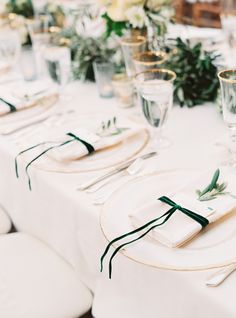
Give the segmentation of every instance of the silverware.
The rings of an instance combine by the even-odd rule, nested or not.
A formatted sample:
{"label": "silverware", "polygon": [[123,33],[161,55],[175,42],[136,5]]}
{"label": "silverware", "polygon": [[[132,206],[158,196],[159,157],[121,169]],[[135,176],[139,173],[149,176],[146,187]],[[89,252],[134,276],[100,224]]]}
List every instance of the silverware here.
{"label": "silverware", "polygon": [[218,271],[209,277],[206,282],[206,285],[210,287],[216,287],[223,283],[227,277],[231,275],[236,269],[236,263],[233,264],[228,266]]}
{"label": "silverware", "polygon": [[[131,176],[137,174],[141,169],[143,165],[144,159],[140,158],[137,158],[132,164],[128,166],[128,168],[121,171],[122,172],[124,173],[124,176]],[[113,178],[109,178],[97,183],[93,186],[86,190],[87,193],[94,193],[98,191],[107,185],[116,180],[115,177],[117,175],[114,175]]]}
{"label": "silverware", "polygon": [[[76,189],[79,190],[86,190],[96,184],[126,169],[138,159],[136,158],[131,160],[130,160],[120,165],[114,169],[110,170],[110,171],[103,175],[93,179],[86,183],[81,185]],[[147,159],[157,155],[157,152],[153,152],[146,154],[139,157],[139,158],[143,159]]]}

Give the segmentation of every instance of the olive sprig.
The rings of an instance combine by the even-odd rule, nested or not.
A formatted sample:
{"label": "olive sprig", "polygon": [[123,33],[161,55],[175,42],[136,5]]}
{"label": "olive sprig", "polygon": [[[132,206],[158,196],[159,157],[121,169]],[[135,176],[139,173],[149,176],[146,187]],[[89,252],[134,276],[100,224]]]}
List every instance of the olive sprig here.
{"label": "olive sprig", "polygon": [[118,127],[117,124],[117,118],[115,117],[112,118],[106,121],[102,121],[101,126],[99,130],[99,131],[98,135],[102,137],[106,137],[118,135],[125,131],[129,129],[130,128],[122,127]]}
{"label": "olive sprig", "polygon": [[206,188],[201,191],[202,190],[197,190],[196,192],[198,196],[198,200],[201,201],[209,201],[214,199],[221,195],[229,195],[235,198],[236,198],[236,196],[235,196],[230,193],[225,191],[228,185],[226,182],[220,183],[218,183],[218,180],[220,175],[220,171],[221,170],[217,169],[214,174],[210,183]]}

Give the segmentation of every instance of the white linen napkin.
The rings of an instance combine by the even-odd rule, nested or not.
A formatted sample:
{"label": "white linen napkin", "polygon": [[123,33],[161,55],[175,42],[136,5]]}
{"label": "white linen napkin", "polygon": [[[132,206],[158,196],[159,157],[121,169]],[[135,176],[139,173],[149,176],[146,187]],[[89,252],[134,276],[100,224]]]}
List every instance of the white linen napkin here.
{"label": "white linen napkin", "polygon": [[[77,128],[73,128],[70,130],[64,131],[65,134],[55,135],[56,140],[60,140],[63,142],[73,138],[65,135],[70,132],[81,139],[92,145],[95,150],[96,151],[100,150],[117,145],[119,143],[145,130],[143,126],[135,123],[121,116],[117,118],[118,127],[124,127],[129,129],[123,131],[119,134],[110,136],[100,136],[97,131],[101,123],[100,120],[95,120],[92,125],[94,128],[94,130],[86,128],[86,123],[84,127]],[[63,146],[52,150],[48,152],[48,156],[58,161],[73,161],[88,155],[88,151],[86,147],[79,141],[76,140]],[[51,135],[51,140],[54,136]],[[93,121],[93,119],[90,120]],[[91,128],[91,122],[90,125]]]}
{"label": "white linen napkin", "polygon": [[[0,90],[0,98],[2,98],[6,101],[15,106],[17,111],[23,110],[37,105],[40,103],[47,104],[47,101],[55,102],[58,98],[58,90],[56,86],[45,83],[41,81],[35,81],[37,82],[28,83],[25,85],[18,84],[18,86],[14,85],[10,85],[2,86]],[[6,115],[10,113],[10,108],[7,104],[0,100],[0,116]]]}
{"label": "white linen napkin", "polygon": [[[197,189],[203,190],[210,182],[214,171],[210,171],[201,175],[199,179],[195,180],[174,194],[162,193],[177,204],[196,213],[201,215],[209,220],[209,223],[213,223],[234,210],[236,207],[236,199],[229,195],[222,195],[211,201],[199,201],[196,192]],[[149,235],[153,239],[171,248],[179,247],[191,239],[199,233],[202,228],[200,224],[182,212],[177,210],[165,224],[152,230]],[[130,219],[133,226],[137,228],[165,213],[172,207],[157,200],[156,202],[151,202],[136,211],[130,215]],[[236,177],[227,172],[222,170],[220,176],[219,182],[227,182],[228,185],[225,191],[236,195]]]}

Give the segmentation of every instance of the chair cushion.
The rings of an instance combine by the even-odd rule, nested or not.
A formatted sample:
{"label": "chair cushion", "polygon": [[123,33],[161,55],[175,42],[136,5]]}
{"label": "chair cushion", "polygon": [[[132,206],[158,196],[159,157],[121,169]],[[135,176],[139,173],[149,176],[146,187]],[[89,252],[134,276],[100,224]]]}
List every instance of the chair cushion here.
{"label": "chair cushion", "polygon": [[10,217],[8,215],[0,205],[0,234],[5,234],[9,232],[11,230],[12,224]]}
{"label": "chair cushion", "polygon": [[92,297],[90,292],[80,281],[76,273],[70,265],[43,243],[35,238],[23,233],[14,233],[0,236],[0,317],[9,318],[76,318],[88,311],[92,303]]}

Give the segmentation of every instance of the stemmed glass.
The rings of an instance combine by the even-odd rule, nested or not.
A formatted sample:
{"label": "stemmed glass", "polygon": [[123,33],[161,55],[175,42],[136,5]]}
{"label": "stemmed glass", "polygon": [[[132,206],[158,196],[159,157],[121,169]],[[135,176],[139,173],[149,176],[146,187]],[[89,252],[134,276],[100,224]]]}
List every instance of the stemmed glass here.
{"label": "stemmed glass", "polygon": [[66,100],[67,100],[67,96],[64,94],[66,86],[68,83],[70,79],[71,73],[71,56],[70,49],[66,47],[59,47],[54,46],[50,47],[47,47],[44,51],[44,58],[45,62],[49,75],[53,81],[60,85],[60,98]]}
{"label": "stemmed glass", "polygon": [[172,108],[173,102],[173,82],[176,78],[176,74],[172,71],[165,69],[153,69],[140,73],[135,76],[135,83],[138,91],[140,95],[143,113],[146,119],[152,128],[152,138],[154,147],[159,149],[167,147],[170,145],[170,141],[162,136],[162,126],[166,123],[169,114]]}
{"label": "stemmed glass", "polygon": [[13,30],[3,29],[0,33],[0,70],[5,71],[6,71],[15,65],[18,59],[19,59],[21,47],[20,38],[18,32]]}
{"label": "stemmed glass", "polygon": [[231,166],[236,167],[236,69],[234,70],[225,70],[221,71],[218,75],[220,81],[221,89],[222,104],[223,112],[223,117],[226,124],[228,128],[230,135],[231,142],[230,149],[231,157],[227,163]]}
{"label": "stemmed glass", "polygon": [[40,78],[43,74],[43,52],[46,46],[48,46],[51,40],[51,35],[49,27],[49,17],[46,15],[40,15],[35,18],[35,19],[27,21],[27,25],[31,40],[32,40],[32,44],[35,55],[37,67],[37,73]]}
{"label": "stemmed glass", "polygon": [[144,72],[145,71],[150,69],[161,68],[161,65],[165,62],[167,58],[167,54],[163,52],[150,51],[146,51],[137,54],[133,56],[133,60],[135,67],[136,73]]}

